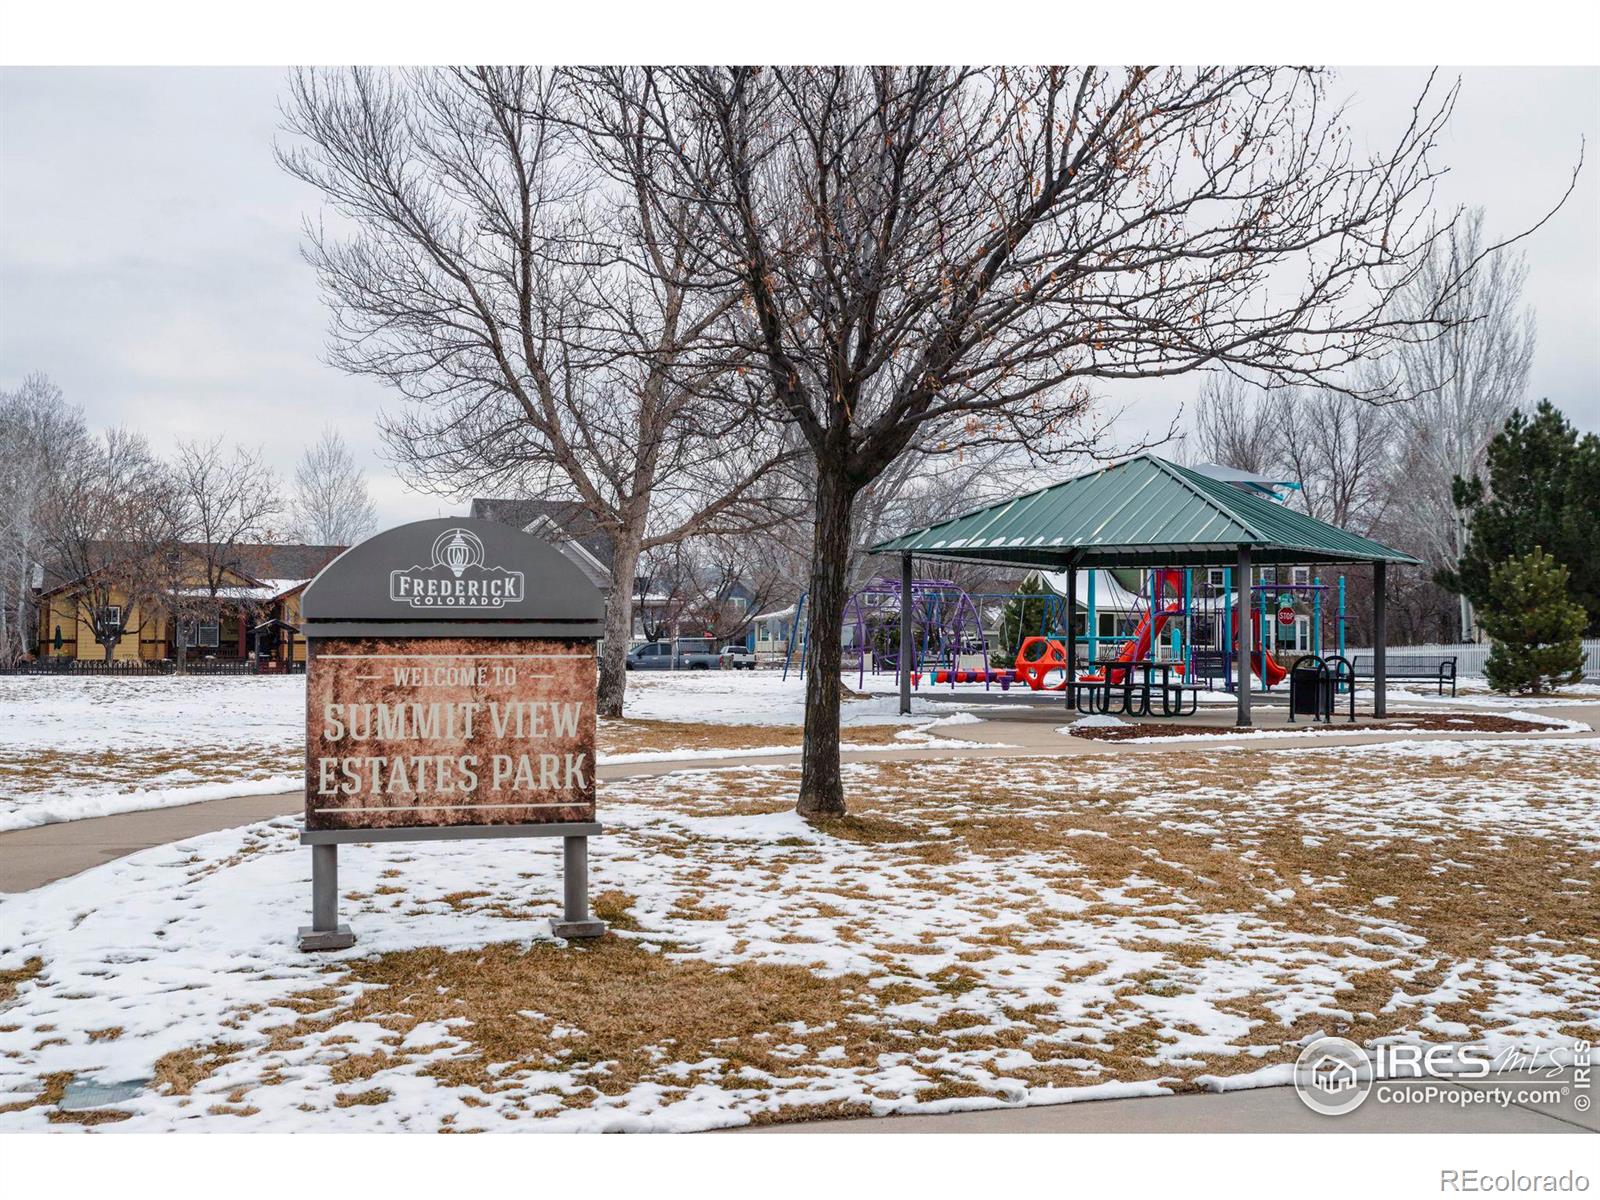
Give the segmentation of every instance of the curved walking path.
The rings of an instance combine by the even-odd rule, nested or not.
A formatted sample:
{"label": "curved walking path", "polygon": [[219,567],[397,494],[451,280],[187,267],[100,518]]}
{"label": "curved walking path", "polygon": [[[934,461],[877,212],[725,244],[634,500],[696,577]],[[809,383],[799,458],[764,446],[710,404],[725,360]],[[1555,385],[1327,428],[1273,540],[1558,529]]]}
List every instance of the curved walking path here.
{"label": "curved walking path", "polygon": [[1495,1087],[1572,1088],[1572,1071],[1555,1075],[1502,1072],[1481,1080],[1427,1080],[1439,1089],[1433,1101],[1380,1104],[1371,1099],[1349,1114],[1332,1118],[1312,1112],[1284,1085],[1229,1092],[1114,1099],[948,1113],[806,1121],[719,1131],[724,1133],[793,1135],[828,1134],[1229,1133],[1368,1134],[1600,1133],[1600,1113],[1592,1106],[1581,1113],[1573,1102],[1473,1103],[1457,1093],[1481,1093]]}
{"label": "curved walking path", "polygon": [[[27,891],[144,849],[270,818],[297,814],[304,808],[302,791],[231,798],[50,824],[0,833],[0,893]],[[843,753],[843,761],[1017,757],[1076,757],[1142,753],[1161,749],[1161,742],[1098,741],[1060,735],[1059,728],[1077,718],[1058,701],[985,706],[982,697],[959,694],[950,698],[953,705],[974,710],[982,723],[930,729],[929,737],[966,743],[960,747],[906,744]],[[1559,731],[1546,734],[1424,731],[1374,729],[1370,732],[1252,739],[1247,735],[1172,743],[1171,749],[1201,750],[1242,745],[1267,750],[1414,740],[1489,740],[1594,736],[1590,731]],[[703,757],[643,762],[616,762],[599,766],[596,777],[602,782],[703,769],[799,765],[798,749],[762,755],[704,753]],[[1600,703],[1551,708],[1549,714],[1600,729]],[[1257,732],[1289,733],[1284,709],[1264,708],[1257,713]],[[1231,726],[1232,710],[1216,709],[1182,720],[1198,728]],[[1407,700],[1406,708],[1428,708]]]}

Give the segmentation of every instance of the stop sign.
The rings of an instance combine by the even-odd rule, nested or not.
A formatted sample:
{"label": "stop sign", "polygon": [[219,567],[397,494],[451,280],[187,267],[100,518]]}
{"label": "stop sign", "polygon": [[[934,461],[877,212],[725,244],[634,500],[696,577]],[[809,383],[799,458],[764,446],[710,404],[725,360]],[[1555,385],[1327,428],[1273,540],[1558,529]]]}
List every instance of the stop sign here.
{"label": "stop sign", "polygon": [[1277,620],[1279,624],[1287,626],[1293,625],[1296,614],[1294,609],[1289,606],[1284,606],[1279,608],[1277,615]]}

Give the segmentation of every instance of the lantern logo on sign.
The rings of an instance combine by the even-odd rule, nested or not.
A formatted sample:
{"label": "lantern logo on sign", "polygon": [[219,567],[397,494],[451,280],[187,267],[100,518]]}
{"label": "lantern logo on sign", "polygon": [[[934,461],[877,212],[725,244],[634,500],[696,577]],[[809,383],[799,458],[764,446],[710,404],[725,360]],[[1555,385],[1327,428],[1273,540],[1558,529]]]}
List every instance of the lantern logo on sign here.
{"label": "lantern logo on sign", "polygon": [[485,564],[485,550],[482,540],[469,530],[460,527],[444,530],[431,545],[431,564],[424,566],[420,564],[390,572],[390,599],[416,608],[448,609],[497,608],[522,600],[524,593],[524,572]]}
{"label": "lantern logo on sign", "polygon": [[433,564],[447,566],[458,580],[467,568],[482,565],[484,554],[482,542],[477,536],[463,529],[456,528],[441,534],[434,542],[432,548]]}

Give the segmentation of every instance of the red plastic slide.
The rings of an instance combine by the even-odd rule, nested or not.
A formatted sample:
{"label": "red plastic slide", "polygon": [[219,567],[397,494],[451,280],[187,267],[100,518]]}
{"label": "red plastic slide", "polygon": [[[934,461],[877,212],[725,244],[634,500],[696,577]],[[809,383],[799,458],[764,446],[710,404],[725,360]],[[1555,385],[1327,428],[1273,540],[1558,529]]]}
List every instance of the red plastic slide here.
{"label": "red plastic slide", "polygon": [[[1124,644],[1117,657],[1120,662],[1148,659],[1155,639],[1159,639],[1165,625],[1173,616],[1181,614],[1183,610],[1183,576],[1180,570],[1166,570],[1161,572],[1161,593],[1175,597],[1152,621],[1152,612],[1148,609],[1135,629],[1133,638]],[[1079,677],[1086,682],[1099,682],[1103,677],[1102,672],[1097,671]],[[1111,683],[1123,684],[1125,672],[1113,668]]]}
{"label": "red plastic slide", "polygon": [[[1260,649],[1260,629],[1259,612],[1252,612],[1253,642],[1257,648],[1251,652],[1255,675],[1263,680],[1268,687],[1273,687],[1280,683],[1288,674],[1288,669],[1281,665],[1270,653]],[[1237,628],[1237,612],[1234,612],[1233,628],[1236,636]]]}
{"label": "red plastic slide", "polygon": [[[1257,676],[1262,678],[1269,687],[1276,686],[1288,674],[1288,670],[1284,667],[1269,653],[1257,650],[1253,652]],[[1264,655],[1265,673],[1262,669]]]}

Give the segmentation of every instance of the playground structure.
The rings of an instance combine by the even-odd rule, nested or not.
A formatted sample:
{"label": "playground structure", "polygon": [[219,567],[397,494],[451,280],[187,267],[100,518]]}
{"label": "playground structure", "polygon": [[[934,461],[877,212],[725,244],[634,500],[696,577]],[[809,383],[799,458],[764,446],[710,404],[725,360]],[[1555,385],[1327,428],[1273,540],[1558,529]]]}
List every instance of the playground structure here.
{"label": "playground structure", "polygon": [[[945,682],[995,682],[1009,688],[1011,673],[991,671],[980,609],[972,596],[949,579],[919,578],[911,581],[910,600],[913,633],[911,673],[919,686],[923,678]],[[859,686],[868,672],[899,671],[899,618],[906,600],[902,580],[887,576],[874,578],[852,594],[846,604],[843,623],[846,656],[854,652]],[[799,672],[804,676],[809,625],[805,618],[807,593],[800,594],[785,653],[784,679],[799,651]]]}
{"label": "playground structure", "polygon": [[[1329,586],[1313,579],[1312,571],[1359,563],[1371,568],[1372,712],[1376,719],[1387,715],[1387,573],[1390,565],[1421,566],[1420,559],[1282,504],[1279,482],[1208,464],[1190,467],[1144,453],[873,544],[870,554],[897,556],[908,587],[917,560],[962,562],[1020,570],[1066,572],[1070,630],[1064,649],[1077,647],[1077,580],[1101,571],[1145,571],[1147,595],[1142,638],[1138,622],[1117,637],[1147,641],[1153,656],[1139,665],[1146,677],[1157,667],[1165,680],[1180,663],[1191,680],[1180,687],[1193,691],[1200,676],[1232,683],[1236,725],[1251,726],[1254,665],[1268,684],[1282,665],[1273,652],[1305,654],[1322,641]],[[900,711],[910,712],[912,683],[908,669],[899,672]],[[1092,622],[1084,633],[1097,652],[1103,631]],[[1066,653],[1069,695],[1078,656]],[[1278,622],[1289,637],[1274,634]]]}
{"label": "playground structure", "polygon": [[[1095,597],[1098,572],[1090,573],[1086,629],[1072,640],[1087,651],[1078,661],[1102,663],[1101,644],[1115,646],[1114,660],[1171,662],[1178,675],[1229,691],[1235,689],[1237,617],[1233,570],[1226,569],[1197,578],[1193,569],[1161,568],[1146,571],[1127,633],[1109,636],[1100,633]],[[1324,609],[1332,586],[1309,578],[1302,582],[1279,582],[1274,578],[1253,580],[1251,587],[1251,673],[1269,691],[1284,681],[1295,659],[1306,654],[1324,656]],[[1065,640],[1042,632],[1025,637],[1018,650],[1018,673],[1036,690],[1064,690],[1068,684]],[[1336,657],[1343,657],[1345,646],[1344,577],[1337,580]],[[1085,683],[1103,682],[1108,668],[1114,685],[1122,683],[1124,671],[1114,666],[1075,672],[1075,677]]]}
{"label": "playground structure", "polygon": [[[1067,597],[1045,576],[1045,591],[970,594],[949,579],[915,578],[911,581],[912,642],[911,687],[980,683],[1008,690],[1015,682],[1035,691],[1059,691],[1067,688]],[[1075,634],[1077,663],[1102,662],[1102,645],[1112,647],[1115,660],[1171,662],[1182,677],[1231,692],[1236,686],[1237,593],[1231,568],[1206,573],[1177,567],[1121,573],[1139,578],[1137,588],[1127,588],[1109,572],[1088,572],[1084,630]],[[1308,578],[1303,582],[1278,582],[1275,578],[1255,579],[1251,586],[1251,673],[1268,692],[1285,680],[1294,661],[1303,654],[1324,656],[1324,611],[1331,585]],[[899,579],[882,575],[871,580],[847,600],[843,627],[847,663],[853,651],[859,687],[869,674],[898,672],[899,623],[905,589]],[[1002,640],[1017,647],[1013,668],[994,668],[981,614],[988,603],[1009,606],[1018,601],[1018,614],[1037,608],[1037,629],[1001,629]],[[806,594],[801,594],[785,651],[784,678],[798,655],[802,677],[806,666]],[[1097,590],[1114,591],[1124,633],[1101,634]],[[1337,580],[1336,656],[1342,658],[1345,646],[1344,578]],[[1075,672],[1081,682],[1101,682],[1108,668],[1113,684],[1121,684],[1125,672],[1113,666]]]}

